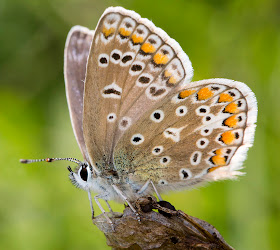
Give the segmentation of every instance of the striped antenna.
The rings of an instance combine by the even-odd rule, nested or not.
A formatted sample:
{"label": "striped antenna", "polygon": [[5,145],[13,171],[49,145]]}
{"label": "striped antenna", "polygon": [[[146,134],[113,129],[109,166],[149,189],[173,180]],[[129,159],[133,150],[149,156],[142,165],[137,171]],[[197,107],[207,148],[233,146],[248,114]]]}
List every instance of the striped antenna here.
{"label": "striped antenna", "polygon": [[83,163],[82,162],[74,158],[47,158],[43,159],[20,159],[20,162],[25,164],[29,163],[40,162],[44,161],[46,162],[61,161],[69,161],[79,164]]}

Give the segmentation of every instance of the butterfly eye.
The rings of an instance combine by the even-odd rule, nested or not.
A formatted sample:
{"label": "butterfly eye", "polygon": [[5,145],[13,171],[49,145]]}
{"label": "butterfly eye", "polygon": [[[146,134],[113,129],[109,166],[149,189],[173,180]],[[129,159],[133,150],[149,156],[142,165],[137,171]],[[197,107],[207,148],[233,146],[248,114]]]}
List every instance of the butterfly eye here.
{"label": "butterfly eye", "polygon": [[80,172],[79,174],[82,180],[86,182],[88,179],[88,172],[87,168],[83,167],[81,167]]}

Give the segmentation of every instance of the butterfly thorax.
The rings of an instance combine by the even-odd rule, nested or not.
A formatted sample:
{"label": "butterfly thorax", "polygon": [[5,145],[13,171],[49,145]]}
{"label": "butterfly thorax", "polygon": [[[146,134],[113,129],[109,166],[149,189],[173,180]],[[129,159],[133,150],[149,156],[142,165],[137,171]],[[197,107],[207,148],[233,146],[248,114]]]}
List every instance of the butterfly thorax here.
{"label": "butterfly thorax", "polygon": [[109,179],[109,180],[118,179],[119,179],[119,174],[116,170],[114,165],[113,160],[109,159],[107,159],[105,155],[104,155],[102,159],[95,162],[95,169],[97,169],[98,176]]}
{"label": "butterfly thorax", "polygon": [[[110,179],[98,176],[97,178],[93,178],[90,182],[90,190],[98,194],[99,197],[106,200],[114,200],[118,202],[122,202],[122,199],[118,193],[117,194],[115,190],[112,185],[116,185],[128,199],[132,201],[132,200],[137,199],[140,195],[137,194],[137,191],[139,191],[141,187],[140,185],[127,182],[123,179]],[[147,189],[145,193],[146,194],[150,192],[150,189]]]}

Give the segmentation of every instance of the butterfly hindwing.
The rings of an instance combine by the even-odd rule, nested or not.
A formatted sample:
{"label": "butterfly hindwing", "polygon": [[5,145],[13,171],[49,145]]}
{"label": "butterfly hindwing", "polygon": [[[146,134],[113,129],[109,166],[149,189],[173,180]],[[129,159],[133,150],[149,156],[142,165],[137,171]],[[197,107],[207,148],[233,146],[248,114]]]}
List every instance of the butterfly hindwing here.
{"label": "butterfly hindwing", "polygon": [[96,28],[88,60],[85,87],[83,127],[85,142],[91,162],[101,171],[107,169],[114,169],[113,162],[113,153],[116,143],[137,120],[149,109],[162,100],[184,82],[188,82],[192,76],[192,69],[190,61],[179,45],[162,30],[155,27],[152,22],[142,18],[134,12],[126,10],[120,7],[111,7],[104,12]]}
{"label": "butterfly hindwing", "polygon": [[225,79],[211,79],[192,83],[182,87],[180,91],[167,97],[143,115],[122,137],[115,148],[114,161],[117,170],[125,176],[128,175],[131,182],[142,183],[150,179],[161,188],[166,189],[176,186],[188,187],[205,180],[213,180],[231,178],[241,173],[237,171],[244,160],[248,149],[253,141],[257,110],[256,100],[254,94],[245,84]]}
{"label": "butterfly hindwing", "polygon": [[64,58],[64,70],[66,93],[69,110],[70,114],[71,122],[74,132],[77,141],[81,151],[85,159],[88,160],[87,152],[84,140],[82,125],[83,109],[84,79],[85,81],[86,66],[88,55],[94,32],[84,27],[78,26],[74,26],[70,31],[67,38],[65,47]]}

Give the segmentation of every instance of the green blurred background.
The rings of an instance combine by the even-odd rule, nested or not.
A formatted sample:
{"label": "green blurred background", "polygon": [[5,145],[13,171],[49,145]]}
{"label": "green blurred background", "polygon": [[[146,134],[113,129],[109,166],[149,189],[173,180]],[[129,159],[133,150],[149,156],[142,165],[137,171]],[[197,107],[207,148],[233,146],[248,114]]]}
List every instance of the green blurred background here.
{"label": "green blurred background", "polygon": [[[108,249],[105,238],[91,222],[89,202],[86,193],[73,187],[67,177],[66,162],[19,165],[18,158],[75,157],[82,159],[71,128],[64,88],[63,69],[63,53],[66,36],[72,25],[79,24],[94,29],[105,8],[119,5],[137,12],[142,16],[150,19],[179,42],[192,61],[194,69],[194,80],[218,77],[233,79],[247,83],[256,94],[259,105],[258,123],[254,147],[249,151],[248,158],[244,163],[247,175],[236,181],[227,181],[211,184],[204,188],[163,196],[179,209],[207,221],[215,226],[229,243],[237,249],[279,249],[280,203],[279,193],[280,189],[280,165],[275,155],[279,154],[280,138],[279,126],[280,122],[279,102],[280,90],[279,84],[280,74],[280,3],[276,0],[259,0],[249,1],[239,0],[225,1],[175,0],[171,1],[163,0],[158,1],[144,0],[131,1],[57,0],[0,0],[0,157],[1,161],[0,174],[0,249]],[[124,205],[112,203],[115,210],[122,211]],[[97,214],[101,213],[94,203]]]}

